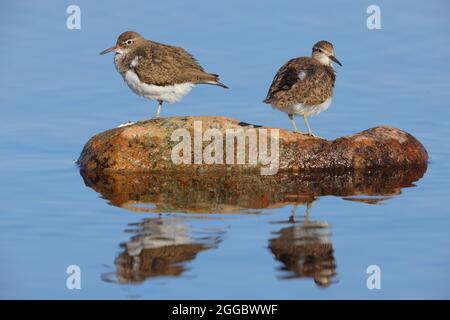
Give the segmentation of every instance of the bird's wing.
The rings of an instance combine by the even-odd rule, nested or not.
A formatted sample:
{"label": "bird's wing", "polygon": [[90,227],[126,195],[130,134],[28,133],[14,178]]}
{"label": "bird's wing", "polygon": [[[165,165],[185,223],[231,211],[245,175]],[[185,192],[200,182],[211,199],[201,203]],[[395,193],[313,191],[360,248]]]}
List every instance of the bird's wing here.
{"label": "bird's wing", "polygon": [[286,104],[302,103],[311,104],[322,103],[321,98],[329,92],[324,92],[333,89],[335,78],[333,70],[329,67],[323,66],[311,60],[311,58],[296,58],[289,61],[281,67],[275,76],[269,90],[266,98],[263,102],[270,103],[284,102]]}
{"label": "bird's wing", "polygon": [[137,48],[135,53],[139,58],[134,68],[141,81],[147,83],[161,86],[189,82],[196,83],[209,77],[214,78],[203,70],[203,69],[192,55],[182,48],[151,42],[149,44],[140,48]]}

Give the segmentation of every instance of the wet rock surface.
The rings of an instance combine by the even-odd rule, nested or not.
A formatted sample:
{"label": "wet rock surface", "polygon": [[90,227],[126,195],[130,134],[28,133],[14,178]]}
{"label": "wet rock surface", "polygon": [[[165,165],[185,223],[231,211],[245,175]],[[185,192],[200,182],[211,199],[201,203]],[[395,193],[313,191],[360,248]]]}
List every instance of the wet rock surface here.
{"label": "wet rock surface", "polygon": [[[426,165],[428,158],[427,152],[422,144],[410,134],[399,129],[385,126],[372,128],[353,135],[342,137],[332,141],[279,129],[277,138],[270,136],[275,128],[252,125],[225,117],[211,116],[209,117],[177,117],[153,119],[113,129],[97,134],[87,142],[78,160],[81,170],[120,171],[159,171],[192,169],[199,170],[214,170],[226,168],[237,171],[247,171],[258,170],[265,165],[258,156],[255,163],[250,162],[251,153],[245,147],[245,163],[237,164],[238,141],[234,139],[233,162],[226,162],[227,153],[226,142],[227,130],[242,130],[246,135],[254,129],[258,141],[257,146],[267,140],[268,155],[271,150],[271,139],[277,140],[279,146],[278,171],[336,170],[362,170],[374,168],[405,167]],[[214,129],[215,134],[222,134],[223,163],[206,163],[201,160],[202,155],[215,138],[201,140],[200,151],[194,146],[195,125],[201,129],[200,137],[209,129]],[[187,156],[188,161],[180,164],[174,163],[172,155],[173,149],[180,143],[181,139],[173,141],[173,133],[178,129],[185,129],[192,139],[190,154],[178,153],[182,156]],[[261,137],[261,129],[267,130],[267,139]],[[200,152],[200,161],[196,158],[195,152]]]}

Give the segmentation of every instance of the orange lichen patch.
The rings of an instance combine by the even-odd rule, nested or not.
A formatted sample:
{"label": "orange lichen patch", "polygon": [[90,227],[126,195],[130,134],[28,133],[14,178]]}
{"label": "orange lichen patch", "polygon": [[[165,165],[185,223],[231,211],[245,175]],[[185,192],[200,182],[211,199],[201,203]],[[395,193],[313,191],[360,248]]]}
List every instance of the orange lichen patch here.
{"label": "orange lichen patch", "polygon": [[140,138],[145,135],[149,133],[147,129],[145,127],[133,125],[131,125],[123,128],[121,133],[120,134],[121,138],[123,139],[130,140],[138,138]]}

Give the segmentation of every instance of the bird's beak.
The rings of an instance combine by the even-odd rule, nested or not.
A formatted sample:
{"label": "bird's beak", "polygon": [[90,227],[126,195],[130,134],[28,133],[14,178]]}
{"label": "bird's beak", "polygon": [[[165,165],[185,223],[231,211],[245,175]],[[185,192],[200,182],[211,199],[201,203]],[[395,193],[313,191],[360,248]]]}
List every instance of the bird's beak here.
{"label": "bird's beak", "polygon": [[111,52],[115,52],[117,49],[117,47],[116,46],[103,50],[104,51],[100,52],[100,56],[101,55]]}
{"label": "bird's beak", "polygon": [[335,57],[331,55],[329,58],[336,63],[341,66],[342,66],[341,62],[336,58]]}

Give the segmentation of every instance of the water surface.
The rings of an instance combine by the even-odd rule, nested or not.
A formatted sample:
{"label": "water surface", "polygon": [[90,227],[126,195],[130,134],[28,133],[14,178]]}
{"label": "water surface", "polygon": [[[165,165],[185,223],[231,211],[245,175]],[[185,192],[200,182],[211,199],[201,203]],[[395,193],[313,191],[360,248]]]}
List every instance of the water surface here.
{"label": "water surface", "polygon": [[[367,30],[366,23],[368,1],[315,2],[279,1],[173,2],[126,1],[120,4],[78,1],[82,14],[81,30],[66,29],[68,1],[10,2],[1,4],[0,34],[4,44],[0,57],[1,70],[0,189],[1,202],[0,241],[3,257],[0,263],[0,298],[117,298],[121,299],[212,298],[322,299],[337,298],[450,298],[450,237],[449,230],[450,117],[449,111],[450,45],[447,1],[378,1],[382,14],[382,30]],[[131,93],[113,67],[112,56],[98,56],[100,51],[114,44],[118,34],[131,28],[154,40],[183,46],[195,55],[207,71],[218,73],[231,90],[207,86],[195,88],[181,103],[163,107],[162,115],[223,115],[247,122],[291,129],[288,117],[262,103],[276,69],[290,58],[310,54],[312,44],[323,38],[332,42],[343,67],[337,66],[336,94],[330,109],[310,121],[316,133],[331,139],[379,125],[390,125],[406,130],[423,142],[431,158],[427,169],[410,172],[376,172],[368,177],[345,175],[314,177],[303,176],[243,177],[239,179],[171,176],[90,176],[80,172],[72,160],[77,159],[85,142],[93,135],[127,121],[151,117],[157,105]],[[82,290],[66,289],[66,267],[73,264],[81,266]],[[382,289],[367,290],[367,266],[378,265],[382,272]]]}

